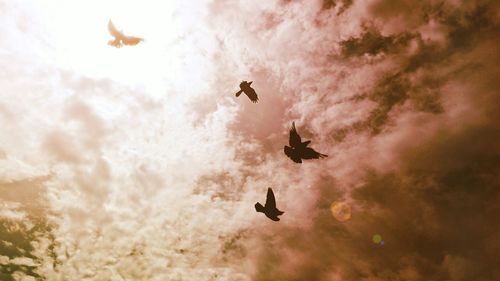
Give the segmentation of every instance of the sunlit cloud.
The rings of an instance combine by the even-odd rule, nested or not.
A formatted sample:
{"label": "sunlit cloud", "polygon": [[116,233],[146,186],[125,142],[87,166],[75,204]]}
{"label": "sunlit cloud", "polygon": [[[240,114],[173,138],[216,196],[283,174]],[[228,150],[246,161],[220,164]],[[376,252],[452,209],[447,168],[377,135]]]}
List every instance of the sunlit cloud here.
{"label": "sunlit cloud", "polygon": [[[498,212],[498,137],[497,56],[499,7],[494,1],[465,2],[461,1],[260,1],[250,4],[245,1],[48,1],[0,2],[0,89],[0,222],[0,279],[45,278],[49,280],[470,280],[496,280],[500,273],[492,266],[499,250],[495,217]],[[292,122],[296,123],[301,135],[329,158],[296,164],[283,154]],[[273,187],[279,209],[285,212],[276,223],[255,212],[254,204],[263,200],[268,187]],[[140,44],[115,49],[107,44],[111,37],[106,27],[110,18],[123,32],[146,39]],[[251,81],[260,103],[234,97],[242,80]]]}

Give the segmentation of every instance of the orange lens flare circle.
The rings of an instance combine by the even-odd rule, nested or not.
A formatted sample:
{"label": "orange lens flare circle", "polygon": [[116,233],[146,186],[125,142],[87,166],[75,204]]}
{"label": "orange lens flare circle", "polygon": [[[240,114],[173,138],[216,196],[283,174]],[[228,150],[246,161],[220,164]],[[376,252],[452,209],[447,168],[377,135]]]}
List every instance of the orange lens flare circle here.
{"label": "orange lens flare circle", "polygon": [[330,209],[332,214],[335,219],[341,222],[344,222],[350,220],[352,215],[350,206],[347,202],[339,201],[335,201],[331,204]]}

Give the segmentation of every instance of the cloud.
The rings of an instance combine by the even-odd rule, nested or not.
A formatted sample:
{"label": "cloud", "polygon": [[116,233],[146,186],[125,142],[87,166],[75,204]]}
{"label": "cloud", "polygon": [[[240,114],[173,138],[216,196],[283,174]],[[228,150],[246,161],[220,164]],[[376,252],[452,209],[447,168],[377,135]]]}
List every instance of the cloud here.
{"label": "cloud", "polygon": [[[0,233],[0,254],[0,276],[4,280],[17,280],[15,275],[26,275],[40,277],[36,272],[39,265],[37,256],[33,254],[35,248],[33,244],[43,232],[47,231],[47,227],[46,222],[43,217],[34,212],[40,210],[19,203],[15,203],[11,201],[5,201],[3,196],[0,207],[0,220],[1,224]],[[1,188],[7,187],[2,184]]]}
{"label": "cloud", "polygon": [[[455,133],[443,133],[432,141],[415,149],[406,151],[401,169],[388,173],[373,173],[365,178],[365,184],[352,193],[354,208],[353,218],[346,223],[341,224],[332,219],[329,209],[330,198],[340,197],[342,193],[334,184],[319,185],[321,192],[315,205],[319,211],[312,228],[307,230],[290,228],[280,232],[280,236],[273,236],[262,239],[273,241],[260,255],[261,267],[256,276],[256,280],[300,280],[304,279],[329,280],[327,276],[337,273],[345,280],[423,280],[428,279],[473,280],[489,280],[497,278],[499,273],[494,264],[499,240],[493,236],[499,229],[495,222],[499,196],[498,187],[499,179],[497,175],[499,152],[495,143],[497,124],[485,124],[480,127],[467,127]],[[370,237],[379,232],[385,241],[385,246],[373,244]]]}
{"label": "cloud", "polygon": [[[495,280],[499,274],[492,263],[498,252],[494,214],[498,212],[498,150],[494,140],[498,139],[497,56],[498,5],[492,1],[469,3],[458,1],[402,1],[391,6],[389,1],[267,1],[253,3],[222,1],[169,7],[172,18],[153,13],[142,28],[171,24],[177,28],[160,39],[161,28],[154,27],[142,47],[111,52],[90,40],[81,46],[56,37],[67,32],[59,23],[76,12],[61,6],[66,15],[39,7],[31,9],[8,5],[9,9],[30,18],[18,26],[16,16],[3,17],[1,60],[8,65],[0,77],[3,92],[0,106],[1,138],[1,212],[8,228],[2,229],[1,262],[11,264],[10,272],[1,272],[4,279],[24,274],[48,279],[223,280]],[[292,120],[317,149],[330,157],[297,165],[285,158],[282,152]],[[275,189],[278,207],[286,212],[279,224],[272,223],[253,210],[253,203],[263,200],[268,186]],[[262,102],[255,105],[233,97],[241,80],[252,80]],[[332,201],[343,199],[352,204],[353,218],[344,224],[334,220],[329,209]],[[34,27],[53,15],[58,15],[45,31]],[[381,234],[386,244],[382,247],[370,241],[374,233]],[[88,39],[100,40],[102,34],[89,27]],[[94,61],[83,58],[84,49],[92,50]],[[126,69],[119,67],[123,57],[128,57]],[[165,9],[148,4],[146,11]],[[94,2],[78,7],[90,10]],[[95,68],[97,58],[103,67]]]}
{"label": "cloud", "polygon": [[[26,49],[11,50],[15,55],[7,60],[16,67],[9,68],[2,82],[9,90],[4,107],[9,114],[2,120],[6,125],[2,135],[6,140],[2,148],[6,152],[1,164],[8,168],[3,175],[8,193],[4,200],[17,202],[24,193],[13,188],[26,185],[27,200],[39,199],[40,226],[35,234],[22,229],[14,234],[24,237],[22,241],[7,241],[10,246],[21,248],[27,240],[29,244],[18,256],[31,258],[34,262],[28,269],[13,269],[4,274],[14,276],[14,270],[36,277],[42,276],[48,279],[110,279],[131,278],[137,280],[176,279],[194,280],[204,278],[249,280],[248,265],[240,262],[247,250],[240,241],[253,236],[252,228],[260,217],[254,212],[253,204],[264,196],[268,185],[288,186],[289,180],[281,167],[268,156],[260,154],[261,147],[259,143],[229,129],[240,107],[232,102],[221,102],[201,118],[192,113],[191,100],[201,96],[202,90],[209,89],[208,94],[219,103],[219,85],[213,90],[208,70],[204,68],[193,73],[191,67],[179,67],[181,81],[159,80],[173,90],[160,94],[152,89],[111,77],[104,77],[100,71],[91,76],[86,64],[81,66],[77,59],[69,70],[66,65],[46,64],[35,54],[33,58],[39,65],[21,59]],[[211,46],[203,46],[204,55],[197,55],[189,39],[176,43],[185,47],[181,62],[190,66],[199,61],[210,67]],[[299,190],[276,189],[279,194],[293,203]],[[291,205],[288,212],[300,214],[307,205]],[[207,39],[202,31],[190,34],[190,38]],[[29,202],[21,201],[20,210],[30,209]],[[307,216],[299,216],[288,223],[308,220]],[[291,178],[308,185],[310,179]],[[7,183],[12,177],[21,184]],[[251,168],[249,163],[262,166]],[[271,178],[274,173],[284,175]],[[22,82],[13,77],[23,77]],[[183,81],[191,75],[191,81]],[[27,35],[35,37],[36,32]]]}
{"label": "cloud", "polygon": [[[472,3],[427,1],[420,3],[404,1],[397,4],[387,1],[356,1],[340,14],[323,3],[286,2],[277,7],[265,4],[242,8],[233,6],[213,20],[224,43],[241,42],[239,51],[249,68],[267,68],[282,93],[276,104],[285,105],[283,127],[292,120],[300,119],[303,128],[330,156],[325,169],[315,173],[328,176],[313,183],[315,195],[311,197],[313,223],[307,231],[297,225],[289,226],[277,236],[264,236],[256,258],[259,268],[253,277],[257,280],[328,280],[335,277],[344,280],[410,280],[475,278],[488,281],[498,275],[488,258],[476,262],[479,252],[489,246],[477,244],[477,252],[459,252],[471,245],[459,239],[471,236],[473,224],[493,225],[493,218],[480,211],[483,223],[474,215],[459,210],[482,208],[485,199],[491,204],[498,201],[492,165],[498,161],[492,141],[497,127],[492,121],[499,104],[494,88],[498,67],[490,63],[497,57],[493,50],[498,41],[494,31],[498,26],[498,5],[491,1]],[[355,210],[352,221],[342,226],[332,220],[328,207],[331,202],[340,197],[351,198]],[[377,250],[369,238],[381,228],[387,230],[387,235],[398,243]],[[232,26],[223,26],[235,14],[267,15],[248,21],[244,18]],[[495,244],[488,234],[496,232],[493,228],[474,231],[475,239]],[[472,223],[466,230],[457,230],[455,222],[463,219]],[[432,201],[438,190],[446,199],[446,212],[442,201]],[[456,193],[452,190],[461,182],[467,183],[468,189]],[[430,184],[436,189],[423,191],[418,187]],[[464,265],[464,272],[458,272],[454,263]],[[277,140],[286,141],[285,129]],[[268,154],[278,153],[276,147],[270,147]],[[478,169],[467,166],[474,159]],[[265,25],[269,18],[273,19],[274,25]],[[423,156],[410,159],[408,153]],[[480,173],[489,179],[480,179]]]}

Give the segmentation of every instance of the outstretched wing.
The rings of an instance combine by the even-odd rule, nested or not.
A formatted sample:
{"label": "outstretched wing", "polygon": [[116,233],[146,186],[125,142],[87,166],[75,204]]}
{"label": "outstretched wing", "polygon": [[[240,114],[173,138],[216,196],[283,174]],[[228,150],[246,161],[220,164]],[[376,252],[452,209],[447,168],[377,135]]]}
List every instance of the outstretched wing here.
{"label": "outstretched wing", "polygon": [[286,146],[285,145],[284,150],[285,155],[286,155],[295,162],[298,163],[302,163],[300,156],[294,151],[293,150],[291,147]]}
{"label": "outstretched wing", "polygon": [[301,138],[296,129],[294,122],[292,122],[292,127],[290,130],[289,141],[289,145],[296,148],[300,146],[301,144]]}
{"label": "outstretched wing", "polygon": [[244,90],[244,92],[253,103],[257,103],[258,101],[259,100],[255,90],[253,88],[249,87],[248,88]]}
{"label": "outstretched wing", "polygon": [[110,34],[114,37],[118,39],[123,39],[125,37],[123,33],[117,30],[115,26],[114,25],[111,20],[109,20],[108,25],[108,30]]}
{"label": "outstretched wing", "polygon": [[275,197],[273,192],[271,188],[268,188],[266,201],[265,206],[265,208],[269,210],[270,209],[275,209],[276,207]]}
{"label": "outstretched wing", "polygon": [[316,159],[328,157],[328,155],[322,154],[318,152],[311,148],[307,147],[302,152],[301,157],[304,159]]}
{"label": "outstretched wing", "polygon": [[122,39],[123,44],[128,45],[136,45],[144,40],[143,38],[128,36],[126,36],[126,37]]}

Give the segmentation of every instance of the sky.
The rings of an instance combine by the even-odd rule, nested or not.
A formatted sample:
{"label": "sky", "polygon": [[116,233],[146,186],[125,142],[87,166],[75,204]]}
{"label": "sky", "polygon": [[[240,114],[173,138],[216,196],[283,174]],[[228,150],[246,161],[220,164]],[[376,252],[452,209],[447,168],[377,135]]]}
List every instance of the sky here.
{"label": "sky", "polygon": [[[126,280],[335,281],[500,280],[500,225],[497,218],[500,213],[500,106],[499,86],[500,2],[493,0],[323,0],[267,0],[120,1],[0,0],[0,269],[0,280]],[[312,140],[311,146],[329,157],[295,164],[282,153],[293,121],[304,140]],[[109,46],[108,19],[127,34],[145,38],[142,43],[117,49]],[[278,208],[285,212],[277,223],[254,210],[255,202],[264,203],[268,186],[274,189]],[[246,96],[234,97],[242,80],[252,81],[260,101],[255,105]],[[335,213],[332,203],[342,206],[349,215]]]}

